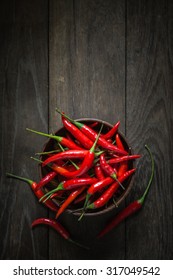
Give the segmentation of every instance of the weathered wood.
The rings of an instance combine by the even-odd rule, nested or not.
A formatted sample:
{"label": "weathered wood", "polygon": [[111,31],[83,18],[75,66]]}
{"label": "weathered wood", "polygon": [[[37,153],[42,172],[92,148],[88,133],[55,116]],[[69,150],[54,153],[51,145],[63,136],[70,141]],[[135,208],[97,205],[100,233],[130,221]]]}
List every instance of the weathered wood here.
{"label": "weathered wood", "polygon": [[[50,127],[53,131],[62,124],[60,118],[55,111],[55,106],[59,107],[73,118],[90,117],[99,118],[114,123],[119,119],[121,122],[121,130],[124,131],[125,117],[125,14],[125,6],[124,1],[78,1],[61,0],[50,2],[50,15],[49,54],[50,62],[49,66],[50,108]],[[73,235],[77,237],[81,242],[90,244],[91,250],[87,252],[72,245],[65,244],[59,237],[55,238],[55,234],[50,231],[50,258],[55,259],[85,259],[89,258],[98,259],[123,259],[125,254],[124,224],[119,228],[117,232],[112,234],[112,238],[109,237],[103,241],[96,242],[95,237],[98,232],[103,226],[109,216],[94,218],[85,218],[79,223],[76,218],[68,215],[64,215],[63,220]]]}
{"label": "weathered wood", "polygon": [[173,130],[172,126],[173,114],[172,107],[173,103],[172,56],[172,49],[173,43],[172,30],[173,26],[172,15],[173,11],[171,1],[127,1],[127,121],[127,136],[135,150],[135,151],[145,155],[140,161],[139,167],[135,181],[136,182],[133,194],[129,197],[128,202],[135,198],[138,198],[143,192],[147,183],[151,171],[149,159],[144,149],[144,144],[148,144],[152,151],[156,164],[154,181],[148,196],[144,209],[135,217],[127,221],[126,228],[126,238],[127,242],[126,255],[126,259],[172,259],[173,253],[172,201],[173,197],[171,166],[173,158],[172,142]]}
{"label": "weathered wood", "polygon": [[[173,180],[172,173],[173,100],[172,58],[173,46],[173,4],[171,0],[148,1],[92,0],[11,1],[7,0],[1,3],[0,16],[0,120],[1,177],[0,196],[0,259],[143,259],[173,259],[172,209],[173,191],[171,184]],[[32,221],[38,217],[55,217],[38,203],[29,187],[24,183],[6,178],[4,173],[9,172],[38,180],[38,166],[28,158],[41,149],[47,140],[24,130],[28,127],[42,131],[54,131],[61,126],[61,118],[54,110],[58,106],[73,118],[92,117],[102,119],[112,123],[121,120],[121,131],[125,133],[135,152],[145,155],[138,162],[138,170],[136,174],[132,191],[128,196],[125,205],[142,195],[150,175],[150,161],[143,145],[148,144],[153,153],[156,165],[154,181],[143,209],[136,215],[120,225],[102,240],[98,241],[95,237],[98,232],[117,211],[124,207],[124,203],[117,209],[111,213],[96,217],[84,217],[79,223],[76,216],[65,213],[59,219],[69,231],[74,239],[91,247],[89,251],[77,247],[62,239],[55,231],[41,226],[32,231],[30,227]]]}
{"label": "weathered wood", "polygon": [[48,79],[47,42],[48,22],[47,1],[1,1],[0,18],[0,59],[0,83],[1,91],[0,95],[1,113],[1,125],[0,129],[1,133],[1,164],[0,213],[0,259],[43,259],[47,258],[47,229],[41,230],[40,228],[32,232],[31,227],[31,222],[37,217],[47,215],[47,210],[37,202],[29,186],[19,181],[7,179],[4,173],[9,172],[36,180],[39,178],[36,164],[29,158],[36,152],[41,150],[45,139],[41,139],[37,136],[26,132],[25,128],[28,127],[46,131],[48,130],[47,122],[48,108]]}

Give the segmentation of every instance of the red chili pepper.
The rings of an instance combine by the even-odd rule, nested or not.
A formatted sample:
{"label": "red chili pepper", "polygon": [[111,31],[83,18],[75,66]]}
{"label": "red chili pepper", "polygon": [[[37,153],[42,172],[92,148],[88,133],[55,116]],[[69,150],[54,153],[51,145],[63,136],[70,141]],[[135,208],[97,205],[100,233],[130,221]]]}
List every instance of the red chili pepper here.
{"label": "red chili pepper", "polygon": [[128,164],[125,162],[121,164],[118,170],[118,177],[121,177],[128,169]]}
{"label": "red chili pepper", "polygon": [[[91,204],[87,206],[87,209],[92,209],[99,208],[103,206],[110,200],[117,190],[119,186],[119,183],[117,182],[113,182],[113,184],[106,190],[105,191],[98,199]],[[136,168],[135,168],[133,169],[132,169],[128,171],[123,175],[119,178],[119,180],[121,183],[127,179],[129,177],[135,172]]]}
{"label": "red chili pepper", "polygon": [[118,147],[123,150],[125,150],[124,146],[122,142],[119,134],[117,133],[115,137],[117,146]]}
{"label": "red chili pepper", "polygon": [[75,149],[82,150],[82,148],[74,143],[74,142],[64,137],[50,134],[48,134],[40,132],[27,128],[25,129],[27,130],[34,133],[47,137],[51,138],[55,140],[59,143],[60,143],[64,146],[70,149]]}
{"label": "red chili pepper", "polygon": [[[114,151],[116,153],[120,155],[127,155],[127,152],[118,148],[118,147],[110,143],[105,139],[101,136],[100,136],[98,140],[98,145],[105,149]],[[74,122],[74,123],[80,130],[81,131],[89,138],[93,141],[95,140],[98,134],[93,129],[86,125],[82,123],[75,121]]]}
{"label": "red chili pepper", "polygon": [[106,174],[114,179],[118,178],[117,177],[117,172],[114,171],[114,167],[113,169],[107,162],[105,158],[105,155],[103,154],[101,154],[100,159],[100,164],[101,168],[105,171]]}
{"label": "red chili pepper", "polygon": [[77,197],[85,190],[86,186],[83,186],[82,188],[75,190],[71,193],[61,206],[58,211],[55,218],[57,219],[64,211],[70,204],[70,203],[74,201],[76,197]]}
{"label": "red chili pepper", "polygon": [[35,191],[36,191],[44,186],[57,176],[57,173],[54,171],[53,171],[49,173],[44,177],[43,177],[37,185],[35,189]]}
{"label": "red chili pepper", "polygon": [[[63,113],[62,113],[58,110],[57,110],[62,116],[62,120],[69,123],[78,129],[78,131],[82,132],[84,136],[85,134],[87,138],[93,141],[97,138],[98,134],[96,131],[95,131],[90,127],[84,124],[77,121],[75,121],[71,119]],[[123,155],[127,155],[127,152],[119,149],[114,145],[108,142],[101,136],[100,136],[98,140],[98,145],[106,149],[111,150],[117,153],[118,154]],[[74,125],[72,123],[73,121]]]}
{"label": "red chili pepper", "polygon": [[99,124],[99,122],[97,121],[94,122],[89,124],[89,126],[93,128]]}
{"label": "red chili pepper", "polygon": [[103,173],[102,169],[100,165],[95,165],[95,168],[94,168],[96,176],[98,179],[99,180],[101,180],[105,178],[105,177]]}
{"label": "red chili pepper", "polygon": [[138,201],[135,201],[131,203],[115,217],[106,227],[106,228],[101,231],[97,237],[100,238],[102,237],[110,231],[115,227],[122,221],[126,218],[139,210],[142,206],[141,202],[139,201],[141,200],[136,200]]}
{"label": "red chili pepper", "polygon": [[[31,188],[38,199],[39,199],[44,196],[44,192],[40,189],[36,190],[37,186],[37,183],[29,179],[18,176],[8,173],[6,175],[9,177],[17,179],[23,181],[27,183],[31,186]],[[50,200],[48,200],[43,204],[45,205],[50,209],[53,211],[57,212],[58,211],[58,207]]]}
{"label": "red chili pepper", "polygon": [[107,177],[102,180],[98,181],[94,183],[88,188],[87,193],[89,196],[92,195],[98,191],[102,190],[104,188],[114,182],[114,179],[110,177]]}
{"label": "red chili pepper", "polygon": [[[120,166],[118,170],[118,176],[120,176],[125,173],[128,169],[128,165],[127,161],[123,161],[123,162]],[[122,142],[119,134],[117,132],[115,139],[116,139],[116,143],[118,147],[125,150],[124,146]]]}
{"label": "red chili pepper", "polygon": [[82,178],[78,178],[70,179],[66,181],[61,182],[56,188],[48,192],[41,197],[40,201],[42,201],[44,198],[49,197],[54,193],[60,190],[70,190],[75,189],[81,186],[86,185],[91,185],[97,182],[97,179],[92,177],[93,178],[89,177],[86,177]]}
{"label": "red chili pepper", "polygon": [[52,162],[54,162],[60,159],[75,159],[84,158],[88,152],[88,150],[67,150],[69,151],[64,151],[50,157],[45,160],[42,164],[42,166],[44,166],[51,163]]}
{"label": "red chili pepper", "polygon": [[117,131],[120,124],[120,121],[119,121],[105,134],[101,136],[105,139],[110,139]]}
{"label": "red chili pepper", "polygon": [[136,200],[131,203],[124,209],[119,213],[116,216],[107,226],[99,233],[98,238],[102,237],[115,227],[122,221],[139,210],[142,206],[145,200],[147,194],[151,185],[153,179],[154,173],[154,162],[152,154],[150,150],[146,144],[145,147],[149,153],[151,160],[151,175],[148,184],[144,193],[140,199]]}
{"label": "red chili pepper", "polygon": [[98,181],[97,179],[93,177],[91,178],[92,177],[88,177],[82,178],[81,177],[79,178],[70,179],[66,181],[60,183],[57,188],[58,190],[62,190],[64,189],[69,190],[79,187],[79,186],[83,186],[84,184],[89,185],[96,183]]}
{"label": "red chili pepper", "polygon": [[62,225],[63,224],[61,224],[56,221],[52,219],[44,218],[39,218],[35,220],[34,220],[32,224],[32,227],[34,227],[40,224],[44,224],[49,226],[56,230],[64,239],[75,244],[76,245],[86,249],[88,249],[87,247],[77,242],[70,238],[70,234],[69,233]]}
{"label": "red chili pepper", "polygon": [[119,157],[109,159],[108,161],[107,159],[107,163],[112,164],[118,163],[130,160],[136,159],[141,157],[141,155],[129,155],[125,156]]}
{"label": "red chili pepper", "polygon": [[78,140],[79,140],[79,141],[86,149],[90,149],[92,147],[93,143],[93,141],[92,141],[84,134],[73,124],[64,117],[62,115],[62,121],[65,128]]}

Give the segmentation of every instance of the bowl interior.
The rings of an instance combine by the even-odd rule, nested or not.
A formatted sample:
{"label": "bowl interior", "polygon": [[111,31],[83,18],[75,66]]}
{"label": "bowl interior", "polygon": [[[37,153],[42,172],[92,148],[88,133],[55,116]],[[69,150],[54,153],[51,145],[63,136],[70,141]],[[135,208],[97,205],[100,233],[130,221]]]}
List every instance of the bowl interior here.
{"label": "bowl interior", "polygon": [[[119,188],[115,195],[114,200],[110,200],[105,207],[100,208],[91,210],[86,212],[84,215],[91,216],[99,215],[107,212],[110,211],[119,205],[125,198],[130,191],[132,187],[133,180],[133,176],[132,176],[122,183],[125,190],[123,190],[120,186]],[[82,118],[84,119],[77,119],[77,121],[79,121],[83,123],[91,125],[92,123],[94,126],[94,130],[99,131],[100,128],[103,123],[102,132],[104,134],[109,131],[112,126],[112,125],[104,121],[96,119]],[[81,215],[81,213],[84,201],[80,203],[76,204],[74,203],[70,205],[69,206],[66,210],[67,211],[74,214],[75,215]],[[59,145],[58,144],[54,139],[50,139],[45,145],[43,149],[43,152],[47,152],[59,149]],[[49,185],[44,188],[45,193],[46,192],[56,187],[63,180],[62,176],[57,176]],[[127,140],[123,134],[118,130],[120,137],[124,147],[129,154],[132,154],[132,150]],[[40,168],[41,177],[43,177],[48,173],[51,171],[50,167],[45,166]],[[62,126],[60,129],[55,132],[55,135],[63,136],[67,137],[66,132],[66,131]],[[60,205],[62,198],[53,198],[54,203],[58,205]],[[129,162],[128,160],[128,165],[129,169],[135,168],[134,167],[134,161],[130,160]],[[40,160],[44,161],[47,157],[47,155],[42,155]],[[73,136],[69,136],[72,137],[73,139]],[[68,196],[68,191],[67,194]]]}

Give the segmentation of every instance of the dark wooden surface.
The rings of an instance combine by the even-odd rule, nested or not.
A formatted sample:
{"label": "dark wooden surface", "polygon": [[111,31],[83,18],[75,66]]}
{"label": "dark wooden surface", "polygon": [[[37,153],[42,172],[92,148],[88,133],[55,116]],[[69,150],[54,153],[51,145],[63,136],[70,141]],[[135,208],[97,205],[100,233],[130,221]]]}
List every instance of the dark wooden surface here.
{"label": "dark wooden surface", "polygon": [[[1,113],[0,132],[1,161],[0,210],[0,259],[173,259],[173,190],[172,186],[173,162],[172,138],[173,134],[173,9],[172,0],[164,1],[110,0],[106,1],[100,0],[61,0],[13,1],[8,0],[1,2],[0,17],[0,94]],[[52,217],[54,216],[38,203],[29,187],[23,183],[5,178],[5,173],[10,172],[38,180],[37,164],[30,159],[34,153],[41,150],[46,140],[26,131],[26,127],[51,132],[61,125],[60,117],[55,111],[56,105],[74,118],[93,117],[102,119],[112,123],[121,120],[121,131],[125,133],[135,152],[144,154],[138,163],[138,169],[135,176],[133,189],[119,210],[142,194],[150,174],[150,162],[143,145],[148,144],[152,150],[156,164],[154,181],[143,209],[138,214],[124,222],[101,241],[94,239],[97,233],[111,217],[115,215],[117,209],[108,214],[94,218],[85,218],[79,223],[75,216],[64,213],[60,220],[77,240],[90,246],[90,250],[86,251],[66,242],[52,230],[43,226],[31,231],[31,222],[37,217]]]}

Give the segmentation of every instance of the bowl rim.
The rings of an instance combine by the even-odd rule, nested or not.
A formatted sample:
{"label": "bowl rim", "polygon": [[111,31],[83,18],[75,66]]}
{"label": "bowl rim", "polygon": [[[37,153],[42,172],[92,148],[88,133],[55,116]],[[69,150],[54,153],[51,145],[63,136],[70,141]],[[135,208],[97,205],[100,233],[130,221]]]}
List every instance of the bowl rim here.
{"label": "bowl rim", "polygon": [[[117,208],[125,199],[129,193],[131,191],[134,179],[134,174],[133,174],[130,179],[128,186],[121,196],[118,199],[116,203],[117,204],[112,204],[110,205],[106,208],[101,208],[101,210],[90,212],[86,212],[85,211],[84,216],[87,216],[92,217],[105,214]],[[106,121],[96,118],[77,118],[79,119],[75,119],[75,121],[86,122],[97,122],[102,123],[107,126],[111,128],[113,127],[113,125]],[[82,210],[75,209],[77,210],[66,208],[65,210],[68,214],[72,214],[76,216],[80,216],[82,214]],[[126,144],[127,144],[130,154],[133,154],[133,150],[130,145],[128,140],[127,140],[125,135],[119,130],[118,131],[118,132]],[[43,152],[44,151],[47,145],[51,139],[50,139],[44,144],[43,148]],[[55,133],[56,135],[62,128],[63,130],[63,126],[56,130]],[[53,202],[57,205],[58,205],[58,202],[55,200],[57,199],[52,199]],[[42,178],[42,168],[40,168],[40,175]],[[133,169],[134,167],[134,161],[133,163]]]}

